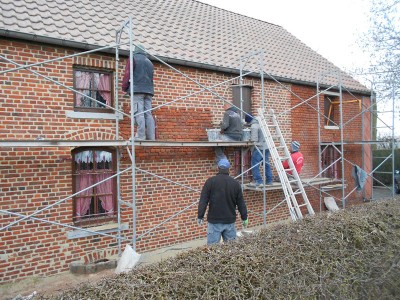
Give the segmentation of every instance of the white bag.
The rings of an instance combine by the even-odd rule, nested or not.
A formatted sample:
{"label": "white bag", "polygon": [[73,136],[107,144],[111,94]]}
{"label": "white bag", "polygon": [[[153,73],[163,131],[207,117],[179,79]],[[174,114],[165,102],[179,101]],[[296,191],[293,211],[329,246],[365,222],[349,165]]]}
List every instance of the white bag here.
{"label": "white bag", "polygon": [[141,255],[134,251],[132,247],[130,245],[126,245],[125,249],[122,255],[118,261],[118,263],[115,272],[117,274],[124,272],[127,272],[133,269],[138,262],[140,258]]}

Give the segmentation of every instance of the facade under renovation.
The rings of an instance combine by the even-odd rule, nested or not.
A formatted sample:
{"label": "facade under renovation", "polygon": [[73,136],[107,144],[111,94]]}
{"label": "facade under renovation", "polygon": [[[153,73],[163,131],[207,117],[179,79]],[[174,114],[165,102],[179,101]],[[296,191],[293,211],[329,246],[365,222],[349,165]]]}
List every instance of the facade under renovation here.
{"label": "facade under renovation", "polygon": [[[259,226],[282,220],[299,218],[326,210],[325,201],[328,197],[341,208],[358,204],[371,197],[372,186],[370,178],[359,186],[353,172],[371,172],[371,147],[363,141],[371,140],[370,96],[371,91],[304,44],[280,26],[253,19],[192,0],[113,1],[106,5],[103,1],[85,1],[69,3],[62,1],[16,1],[0,0],[3,14],[0,24],[1,137],[0,142],[1,240],[0,257],[1,283],[11,282],[33,276],[45,276],[68,271],[72,262],[88,263],[115,258],[128,243],[141,253],[206,236],[206,226],[197,226],[197,204],[204,181],[216,173],[215,148],[222,146],[232,166],[229,172],[241,182],[249,213],[249,226]],[[243,115],[250,113],[268,121],[272,114],[280,129],[280,137],[288,147],[293,140],[299,141],[305,161],[297,187],[286,191],[282,179],[260,189],[248,186],[252,178],[249,161],[251,141],[222,142],[208,138],[209,129],[218,128],[224,112],[224,103],[234,104]],[[154,66],[155,93],[152,104],[156,127],[156,141],[132,141],[133,113],[130,96],[121,90],[121,83],[126,63],[135,45],[143,45]],[[293,206],[292,196],[310,205],[301,207]],[[281,174],[270,158],[274,177]],[[302,193],[296,196],[298,186]]]}

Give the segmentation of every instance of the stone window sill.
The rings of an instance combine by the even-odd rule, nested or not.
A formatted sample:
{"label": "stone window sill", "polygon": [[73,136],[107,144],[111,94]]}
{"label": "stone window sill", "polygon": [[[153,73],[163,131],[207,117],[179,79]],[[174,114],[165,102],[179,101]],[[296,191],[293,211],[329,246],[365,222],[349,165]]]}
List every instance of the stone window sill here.
{"label": "stone window sill", "polygon": [[[107,224],[99,226],[86,228],[83,229],[91,231],[91,232],[76,229],[72,231],[68,232],[67,237],[69,239],[73,239],[87,237],[91,236],[98,235],[98,233],[108,233],[106,234],[117,232],[118,230],[118,223],[109,223],[111,224]],[[120,229],[123,230],[127,230],[129,227],[127,223],[122,223]]]}
{"label": "stone window sill", "polygon": [[[66,112],[66,117],[68,118],[81,119],[112,119],[110,120],[116,119],[117,115],[117,113],[101,113],[87,112],[67,111]],[[119,120],[123,120],[123,116],[120,112],[118,115]]]}

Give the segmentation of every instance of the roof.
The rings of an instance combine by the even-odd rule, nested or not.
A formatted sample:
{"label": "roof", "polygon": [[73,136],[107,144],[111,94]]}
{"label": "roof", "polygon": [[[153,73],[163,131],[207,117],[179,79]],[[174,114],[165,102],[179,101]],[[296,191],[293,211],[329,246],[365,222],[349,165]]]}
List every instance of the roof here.
{"label": "roof", "polygon": [[[345,87],[352,91],[369,92],[367,88],[302,42],[282,27],[192,0],[83,0],[79,1],[69,0],[55,0],[51,1],[37,0],[0,0],[1,9],[0,28],[0,35],[8,37],[28,39],[63,45],[71,44],[86,49],[90,46],[104,46],[114,43],[116,31],[132,15],[134,26],[134,37],[137,42],[144,45],[151,54],[186,64],[191,63],[207,68],[240,69],[240,57],[254,51],[264,50],[264,71],[278,78],[308,84],[319,82],[321,84],[336,84],[339,77]],[[256,68],[257,64],[249,62],[249,69]],[[341,75],[327,76],[320,75],[335,73]]]}

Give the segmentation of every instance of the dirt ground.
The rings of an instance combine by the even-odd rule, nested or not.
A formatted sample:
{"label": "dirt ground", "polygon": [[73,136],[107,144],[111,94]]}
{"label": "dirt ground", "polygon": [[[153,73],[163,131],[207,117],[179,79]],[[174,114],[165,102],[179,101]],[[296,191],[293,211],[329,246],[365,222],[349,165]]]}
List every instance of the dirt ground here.
{"label": "dirt ground", "polygon": [[[0,300],[11,300],[20,295],[24,297],[31,295],[35,292],[45,295],[58,295],[61,291],[72,288],[82,283],[94,283],[106,277],[113,276],[115,273],[115,269],[108,269],[103,271],[92,274],[84,274],[82,275],[74,274],[68,271],[57,275],[46,277],[36,277],[22,280],[18,282],[0,285]],[[141,254],[140,262],[135,267],[140,267],[167,259],[180,253],[206,244],[206,239],[199,239],[172,246],[146,253]],[[23,298],[16,299],[21,300],[25,298]]]}
{"label": "dirt ground", "polygon": [[47,277],[37,277],[15,283],[0,286],[0,299],[5,300],[9,300],[13,299],[19,295],[25,297],[35,292],[47,295],[57,294],[64,290],[69,289],[81,283],[88,282],[95,282],[105,277],[112,276],[114,273],[114,269],[106,270],[93,274],[83,275],[75,275],[69,272],[67,272],[53,276]]}

